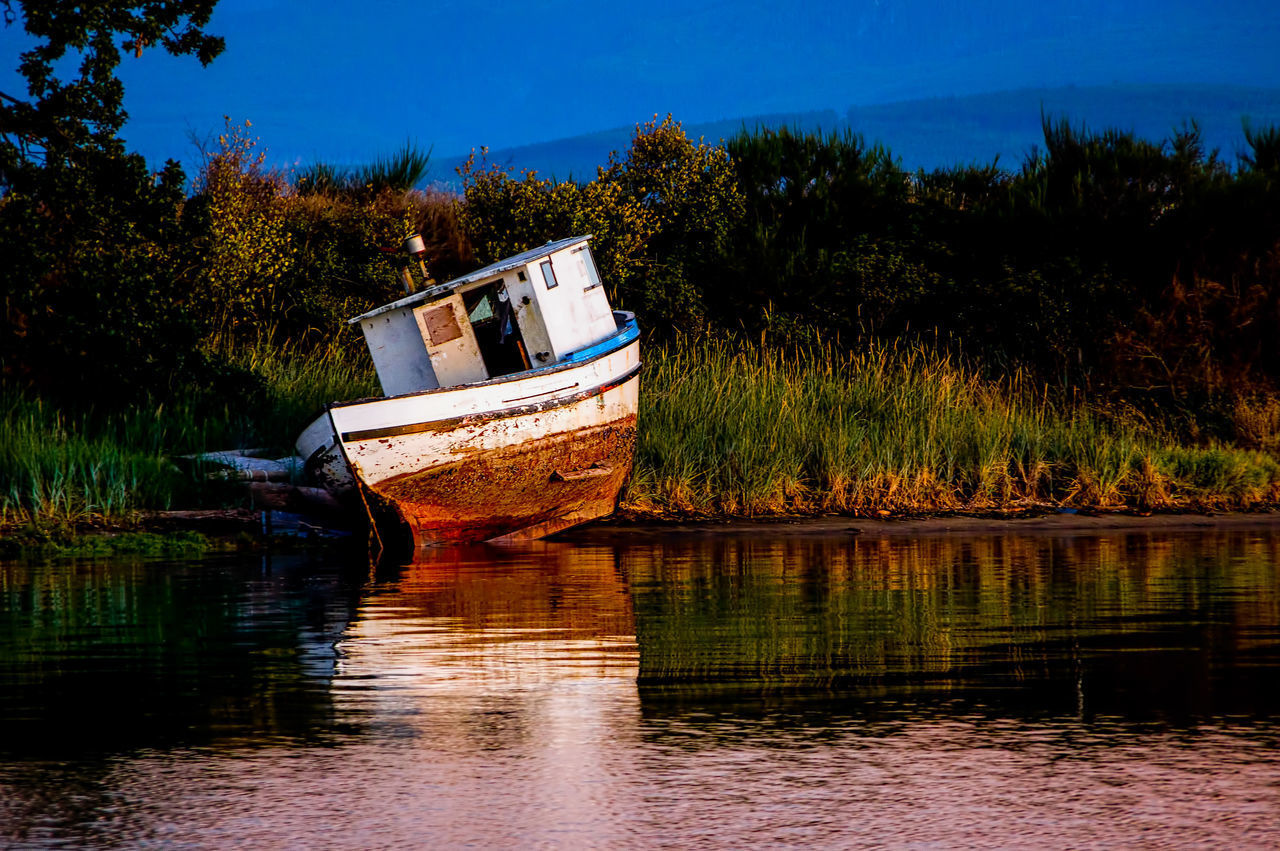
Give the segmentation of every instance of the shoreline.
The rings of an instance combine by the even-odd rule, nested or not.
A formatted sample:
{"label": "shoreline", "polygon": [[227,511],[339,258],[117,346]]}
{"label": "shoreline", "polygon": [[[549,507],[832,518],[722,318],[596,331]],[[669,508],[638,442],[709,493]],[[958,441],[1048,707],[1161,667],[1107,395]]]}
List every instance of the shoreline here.
{"label": "shoreline", "polygon": [[614,543],[622,540],[653,539],[676,536],[711,538],[722,537],[850,537],[879,538],[954,536],[1099,534],[1113,532],[1189,532],[1222,529],[1280,529],[1280,511],[1204,513],[1195,512],[1139,514],[1111,513],[1061,513],[1030,515],[940,515],[875,518],[842,516],[709,520],[660,520],[613,517],[563,532],[555,540],[589,543]]}
{"label": "shoreline", "polygon": [[[1054,536],[1082,536],[1118,533],[1181,533],[1223,530],[1280,530],[1280,510],[1274,507],[1256,512],[1173,512],[1145,514],[1114,512],[907,515],[875,518],[836,515],[750,518],[663,518],[616,515],[561,532],[546,539],[555,542],[608,545],[651,542],[666,539],[862,538],[882,540],[931,537]],[[36,534],[13,528],[0,530],[0,559],[22,558],[26,555],[105,556],[135,553],[264,551],[348,545],[363,538],[358,531],[310,524],[304,516],[273,511],[274,518],[264,525],[263,511],[247,509],[156,512],[130,525],[65,528],[53,535]]]}

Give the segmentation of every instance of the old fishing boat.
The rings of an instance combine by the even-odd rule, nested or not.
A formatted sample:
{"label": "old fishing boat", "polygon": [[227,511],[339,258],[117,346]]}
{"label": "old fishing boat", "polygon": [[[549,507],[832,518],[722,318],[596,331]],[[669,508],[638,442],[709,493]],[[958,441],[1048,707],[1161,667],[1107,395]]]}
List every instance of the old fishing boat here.
{"label": "old fishing boat", "polygon": [[[334,403],[299,436],[296,446],[309,474],[340,498],[361,498],[375,520],[387,514],[406,523],[416,545],[535,538],[611,513],[633,462],[639,383],[639,333],[633,314],[612,310],[589,248],[587,235],[548,243],[442,284],[434,284],[349,320],[361,327],[385,396]],[[422,240],[411,236],[405,246],[421,259]]]}

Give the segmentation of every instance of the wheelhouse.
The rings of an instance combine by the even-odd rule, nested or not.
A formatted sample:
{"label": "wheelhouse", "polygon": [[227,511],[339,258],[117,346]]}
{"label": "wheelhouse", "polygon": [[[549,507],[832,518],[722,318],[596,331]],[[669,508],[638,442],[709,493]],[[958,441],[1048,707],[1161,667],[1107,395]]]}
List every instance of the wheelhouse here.
{"label": "wheelhouse", "polygon": [[385,396],[393,396],[484,381],[570,361],[620,332],[620,321],[615,318],[590,251],[588,235],[547,243],[443,284],[436,285],[351,319],[350,324],[360,324]]}

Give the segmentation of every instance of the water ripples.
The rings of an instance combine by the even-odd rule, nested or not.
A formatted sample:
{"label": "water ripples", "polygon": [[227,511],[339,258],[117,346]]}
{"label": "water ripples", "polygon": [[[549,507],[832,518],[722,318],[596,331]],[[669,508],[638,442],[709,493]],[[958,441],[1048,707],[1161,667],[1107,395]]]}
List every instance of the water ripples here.
{"label": "water ripples", "polygon": [[924,539],[891,543],[838,540],[646,540],[642,547],[561,544],[439,551],[412,565],[379,569],[320,560],[0,566],[0,843],[20,847],[646,847],[1274,847],[1280,822],[1280,727],[1272,713],[1280,692],[1280,537],[1262,533],[1071,538]]}

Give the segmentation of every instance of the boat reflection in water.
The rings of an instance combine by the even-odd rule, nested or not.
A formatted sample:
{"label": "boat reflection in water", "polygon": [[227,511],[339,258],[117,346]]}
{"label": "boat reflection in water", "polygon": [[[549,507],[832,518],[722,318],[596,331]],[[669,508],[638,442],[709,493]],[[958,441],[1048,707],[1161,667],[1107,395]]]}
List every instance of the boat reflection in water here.
{"label": "boat reflection in water", "polygon": [[369,588],[342,640],[338,644],[337,683],[358,694],[368,690],[359,685],[376,683],[374,699],[383,704],[407,704],[414,697],[455,693],[475,694],[478,685],[487,694],[534,689],[552,682],[616,680],[635,682],[639,666],[631,598],[612,550],[532,542],[502,547],[486,545],[416,550],[413,563],[384,571]]}
{"label": "boat reflection in water", "polygon": [[[1262,532],[914,538],[649,535],[629,529],[615,545],[560,541],[419,551],[415,563],[367,574],[367,566],[198,564],[37,570],[0,567],[0,592],[12,629],[0,631],[0,735],[0,780],[0,845],[247,847],[842,847],[891,844],[938,846],[1275,847],[1280,814],[1280,533]],[[69,738],[89,714],[120,727]]]}
{"label": "boat reflection in water", "polygon": [[[418,550],[414,563],[377,574],[337,646],[334,707],[365,731],[364,741],[339,773],[349,779],[377,777],[370,789],[358,793],[379,816],[380,829],[393,842],[431,825],[429,846],[452,847],[468,843],[521,845],[532,836],[547,840],[561,833],[605,839],[620,819],[618,809],[631,799],[629,762],[617,755],[632,749],[639,720],[638,655],[630,594],[612,549],[537,542]],[[381,799],[389,793],[414,796],[407,809],[385,808]]]}

